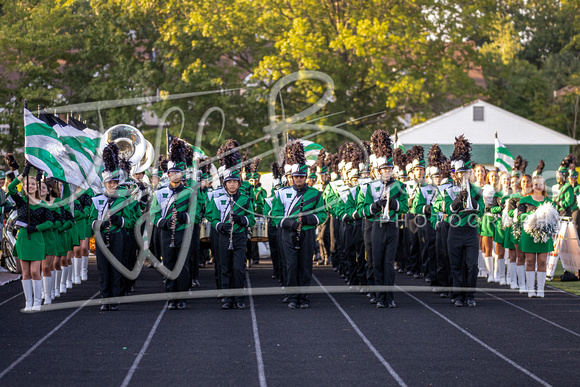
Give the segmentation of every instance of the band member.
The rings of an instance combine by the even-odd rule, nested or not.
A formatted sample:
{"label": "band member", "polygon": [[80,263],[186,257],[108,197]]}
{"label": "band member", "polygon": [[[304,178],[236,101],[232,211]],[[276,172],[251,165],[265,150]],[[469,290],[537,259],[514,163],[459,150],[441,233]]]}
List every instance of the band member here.
{"label": "band member", "polygon": [[[455,306],[459,307],[466,306],[475,307],[474,290],[477,284],[478,266],[478,256],[479,244],[477,230],[478,223],[477,218],[483,215],[484,207],[483,200],[478,189],[470,183],[471,163],[471,144],[462,136],[456,138],[454,151],[451,157],[451,163],[455,170],[456,181],[461,185],[451,187],[446,191],[445,202],[445,207],[450,218],[450,226],[448,240],[448,248],[452,271]],[[469,287],[470,290],[461,290]]]}
{"label": "band member", "polygon": [[[43,231],[54,227],[52,213],[41,203],[37,181],[29,175],[32,164],[27,161],[22,174],[13,180],[8,187],[8,193],[11,199],[15,202],[18,216],[16,224],[20,227],[17,234],[15,248],[16,254],[20,260],[22,269],[22,284],[25,297],[25,307],[22,312],[40,311],[42,300],[41,262],[45,259],[45,244]],[[18,192],[17,188],[18,184],[22,184],[22,194]]]}
{"label": "band member", "polygon": [[[399,229],[396,222],[398,214],[408,212],[408,198],[407,193],[402,183],[394,179],[391,140],[389,134],[383,130],[376,130],[371,137],[373,153],[375,154],[375,168],[380,172],[380,179],[369,183],[364,201],[364,215],[372,218],[373,226],[371,235],[375,286],[394,286],[395,274],[394,262],[399,238]],[[376,308],[395,308],[392,290],[377,292]]]}
{"label": "band member", "polygon": [[292,174],[293,186],[280,190],[278,197],[274,199],[272,212],[273,220],[279,227],[278,233],[279,237],[279,249],[284,251],[284,257],[287,269],[286,287],[299,287],[298,293],[288,293],[288,308],[292,309],[309,307],[308,290],[312,276],[312,260],[315,244],[315,227],[323,223],[326,219],[326,213],[322,195],[319,191],[306,185],[307,168],[303,145],[297,140],[286,145],[286,162],[292,166]]}
{"label": "band member", "polygon": [[[397,272],[401,273],[414,274],[411,270],[407,272],[408,258],[408,249],[405,243],[407,230],[405,220],[407,216],[407,213],[401,213],[399,216],[399,241],[397,249],[396,264]],[[400,181],[401,183],[405,183],[408,179],[406,165],[407,167],[407,156],[402,148],[399,147],[393,150],[393,163],[394,165],[393,174],[396,180]],[[376,173],[376,179],[380,178],[377,170],[373,169],[370,171]]]}
{"label": "band member", "polygon": [[438,167],[439,171],[439,175],[434,176],[434,182],[437,186],[437,194],[434,200],[431,211],[431,221],[436,232],[437,279],[437,285],[439,286],[432,291],[439,294],[441,298],[449,297],[450,293],[447,288],[452,287],[452,281],[451,266],[449,258],[448,249],[449,219],[446,213],[445,204],[445,196],[446,190],[452,186],[453,181],[450,177],[450,172],[451,166],[448,159],[443,156],[440,160]]}
{"label": "band member", "polygon": [[206,212],[206,218],[211,222],[212,226],[216,231],[215,235],[216,241],[215,245],[218,251],[221,279],[221,286],[224,291],[222,309],[231,309],[235,306],[239,309],[245,309],[244,297],[239,295],[234,296],[230,289],[242,289],[244,285],[245,268],[244,268],[247,238],[247,227],[252,227],[255,223],[253,207],[253,201],[241,192],[241,186],[240,167],[241,159],[236,141],[227,140],[226,146],[229,150],[228,154],[224,157],[226,172],[224,176],[225,194],[214,198],[210,201]]}
{"label": "band member", "polygon": [[[326,204],[326,199],[325,194],[330,181],[330,176],[328,172],[330,164],[331,155],[327,153],[324,149],[320,149],[315,165],[316,169],[317,181],[314,187],[318,190],[323,193],[323,199]],[[331,234],[333,230],[332,223],[332,217],[327,213],[327,217],[324,223],[318,226],[318,237],[320,256],[320,260],[318,264],[323,265],[329,264],[329,260],[331,239]]]}
{"label": "band member", "polygon": [[[481,164],[472,163],[473,172],[472,172],[470,180],[478,189],[484,188],[487,172],[486,168]],[[481,223],[478,223],[477,229],[479,242],[479,246],[478,267],[479,268],[478,277],[483,278],[488,278],[488,271],[486,267],[484,249],[482,242],[481,227]],[[491,254],[490,255],[490,259],[492,259]]]}
{"label": "band member", "polygon": [[409,211],[405,216],[405,242],[407,258],[406,266],[408,275],[413,275],[414,279],[423,277],[422,270],[422,245],[421,240],[423,236],[415,220],[416,215],[413,211],[413,202],[421,187],[424,183],[424,179],[425,171],[424,150],[422,146],[414,146],[406,153],[407,163],[406,169],[408,172],[409,180],[405,182],[405,186],[408,196],[408,205]]}
{"label": "band member", "polygon": [[[437,286],[437,269],[436,246],[436,233],[431,221],[433,204],[438,192],[437,186],[439,174],[439,166],[442,160],[443,155],[438,144],[434,144],[429,151],[428,158],[429,165],[426,172],[427,183],[420,186],[413,202],[412,210],[415,215],[415,222],[418,226],[419,232],[422,237],[420,239],[422,245],[421,254],[423,258],[423,272],[425,275],[425,281],[430,282],[432,286]],[[420,171],[416,174],[420,176]]]}
{"label": "band member", "polygon": [[[118,148],[115,143],[109,143],[103,151],[103,158],[105,169],[102,176],[106,191],[100,195],[93,197],[89,217],[93,230],[99,233],[101,241],[96,240],[96,250],[97,266],[99,273],[99,285],[102,298],[121,297],[124,292],[122,276],[109,260],[106,254],[110,254],[121,263],[125,265],[125,245],[127,241],[127,234],[124,228],[133,228],[135,219],[131,204],[122,190],[119,190],[119,183],[122,178],[119,163]],[[101,305],[100,311],[118,310],[118,305],[114,303]]]}
{"label": "band member", "polygon": [[[571,175],[571,172],[575,172],[577,161],[575,155],[569,154],[564,158],[558,171],[560,176],[559,183],[564,179],[564,184],[558,187],[558,195],[555,197],[554,202],[556,208],[562,216],[572,217],[573,213],[578,209],[578,205],[574,189],[570,182],[569,176]],[[579,225],[575,222],[576,228]]]}
{"label": "band member", "polygon": [[[261,159],[256,157],[252,161],[250,165],[250,175],[249,182],[252,188],[252,197],[254,204],[254,210],[256,215],[261,215],[263,212],[265,198],[267,197],[267,192],[261,185],[260,180],[260,176],[258,169]],[[248,258],[254,264],[259,264],[259,249],[258,242],[249,241]]]}
{"label": "band member", "polygon": [[[151,218],[160,231],[161,251],[163,258],[163,264],[168,270],[173,271],[180,255],[185,254],[186,258],[189,257],[189,251],[182,252],[182,247],[192,248],[191,242],[184,239],[186,229],[191,227],[195,216],[192,206],[192,197],[194,193],[192,189],[184,186],[182,179],[185,168],[186,148],[185,143],[175,137],[172,141],[168,166],[169,186],[155,192],[151,208]],[[184,292],[189,290],[190,278],[188,260],[186,259],[176,279],[165,278],[165,292]],[[186,304],[184,300],[171,300],[168,304],[168,309],[186,309]]]}
{"label": "band member", "polygon": [[[358,179],[358,191],[356,201],[356,212],[352,218],[357,219],[359,216],[362,220],[364,250],[365,270],[363,283],[367,284],[370,287],[374,286],[374,271],[372,263],[372,229],[373,221],[364,215],[364,202],[369,183],[375,180],[371,177],[375,173],[374,162],[375,156],[372,152],[372,145],[370,141],[363,141],[366,153],[369,157],[369,163],[365,165],[361,172],[361,178]],[[372,290],[367,292],[367,296],[372,304],[376,304],[376,293]]]}
{"label": "band member", "polygon": [[272,194],[264,200],[263,215],[267,217],[268,221],[268,240],[273,268],[272,279],[276,279],[283,284],[284,280],[277,240],[277,228],[272,219],[272,211],[273,201],[277,195],[278,191],[281,187],[282,172],[277,162],[271,163],[272,177]]}

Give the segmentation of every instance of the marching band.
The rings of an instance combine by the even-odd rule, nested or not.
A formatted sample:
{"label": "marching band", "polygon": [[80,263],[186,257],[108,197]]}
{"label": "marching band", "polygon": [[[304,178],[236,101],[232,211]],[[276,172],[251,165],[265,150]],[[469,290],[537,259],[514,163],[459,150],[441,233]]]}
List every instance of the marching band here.
{"label": "marching band", "polygon": [[[67,291],[88,278],[89,240],[94,236],[101,297],[111,299],[131,294],[135,283],[123,277],[111,260],[116,259],[129,270],[136,264],[139,250],[135,235],[148,227],[139,220],[146,215],[152,224],[148,249],[170,273],[185,255],[186,259],[179,274],[164,279],[165,292],[183,292],[199,285],[199,267],[212,260],[223,309],[245,309],[244,298],[234,289],[244,289],[247,268],[259,263],[258,241],[268,243],[273,267],[272,277],[287,289],[285,300],[289,309],[310,308],[308,293],[315,261],[332,267],[349,285],[364,293],[375,308],[396,308],[393,291],[397,273],[424,280],[439,297],[449,298],[455,307],[476,307],[475,292],[478,277],[527,293],[529,297],[544,297],[547,254],[554,249],[551,232],[559,215],[572,217],[577,228],[579,215],[576,158],[568,154],[558,170],[557,182],[548,197],[541,162],[532,177],[524,172],[528,162],[518,155],[512,171],[489,170],[471,160],[471,143],[463,136],[456,137],[454,153],[448,159],[434,143],[425,162],[423,146],[415,146],[408,151],[394,147],[388,131],[376,130],[369,141],[343,143],[335,155],[321,149],[315,164],[307,164],[303,143],[290,139],[281,152],[281,163],[272,163],[272,189],[269,193],[260,185],[259,160],[241,157],[238,142],[229,138],[217,153],[219,185],[214,189],[210,158],[194,158],[192,147],[180,138],[172,137],[167,160],[161,156],[152,171],[137,171],[113,140],[102,147],[104,191],[98,194],[45,176],[40,169],[35,177],[31,175],[32,164],[28,161],[20,175],[13,155],[6,158],[12,179],[6,192],[17,213],[15,254],[22,263],[22,284],[26,300],[24,311],[37,311]],[[186,309],[185,299],[170,299],[168,309]],[[117,311],[120,305],[110,300],[101,304],[101,311]]]}

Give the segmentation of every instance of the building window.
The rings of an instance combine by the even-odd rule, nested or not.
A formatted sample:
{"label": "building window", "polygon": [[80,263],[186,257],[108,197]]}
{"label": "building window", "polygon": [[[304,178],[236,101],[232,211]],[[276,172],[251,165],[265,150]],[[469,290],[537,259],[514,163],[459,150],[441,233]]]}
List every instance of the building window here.
{"label": "building window", "polygon": [[473,121],[484,121],[484,107],[482,106],[474,106],[473,109]]}

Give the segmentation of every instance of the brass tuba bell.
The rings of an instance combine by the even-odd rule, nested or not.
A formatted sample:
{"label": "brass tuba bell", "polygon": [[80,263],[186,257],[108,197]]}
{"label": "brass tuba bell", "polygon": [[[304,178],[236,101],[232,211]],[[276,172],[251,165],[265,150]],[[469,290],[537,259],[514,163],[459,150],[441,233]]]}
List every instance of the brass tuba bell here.
{"label": "brass tuba bell", "polygon": [[107,144],[111,142],[115,142],[119,149],[119,157],[124,158],[130,161],[132,165],[139,165],[146,152],[146,140],[140,131],[136,128],[130,125],[122,124],[118,124],[108,129],[103,135],[100,141],[99,150],[99,154],[102,155],[102,153]]}

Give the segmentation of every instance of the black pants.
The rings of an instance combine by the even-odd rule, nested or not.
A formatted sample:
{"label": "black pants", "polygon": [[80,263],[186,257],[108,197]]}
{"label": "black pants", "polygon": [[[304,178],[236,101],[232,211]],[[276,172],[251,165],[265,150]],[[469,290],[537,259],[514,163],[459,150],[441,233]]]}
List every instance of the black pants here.
{"label": "black pants", "polygon": [[449,287],[452,285],[451,268],[448,251],[447,240],[450,226],[448,222],[440,221],[439,223],[438,230],[436,230],[436,240],[437,262],[437,285],[441,287]]}
{"label": "black pants", "polygon": [[276,235],[277,244],[280,269],[280,275],[281,275],[280,279],[283,286],[286,286],[288,277],[287,275],[286,254],[285,246],[282,240],[282,231],[281,233],[282,228],[278,228]]}
{"label": "black pants", "polygon": [[189,263],[190,281],[199,279],[199,263],[201,262],[200,251],[200,224],[194,224],[189,257]]}
{"label": "black pants", "polygon": [[268,240],[273,268],[273,274],[278,280],[282,281],[282,276],[281,271],[282,271],[278,249],[277,232],[277,228],[273,225],[270,219],[268,222]]}
{"label": "black pants", "polygon": [[437,280],[436,275],[436,269],[437,265],[436,258],[436,234],[428,218],[423,215],[417,215],[415,218],[415,223],[418,227],[420,244],[420,254],[422,262],[421,271],[425,274],[425,278],[430,278],[434,286]]}
{"label": "black pants", "polygon": [[421,273],[420,250],[420,245],[419,236],[416,223],[415,222],[415,215],[409,213],[405,215],[405,245],[407,249],[406,253],[407,255],[405,265],[406,270],[410,271],[414,274],[418,274]]}
{"label": "black pants", "polygon": [[366,274],[366,269],[364,237],[364,224],[362,220],[354,221],[354,237],[355,259],[356,265],[352,275],[353,281],[355,285],[367,285]]}
{"label": "black pants", "polygon": [[217,236],[218,232],[211,226],[210,233],[210,249],[212,253],[213,257],[214,265],[214,276],[216,283],[216,289],[222,289],[221,280],[221,268],[219,262],[220,262],[219,257],[219,251],[217,247],[217,242],[218,238]]}
{"label": "black pants", "polygon": [[233,250],[228,250],[229,244],[230,234],[225,234],[216,232],[218,253],[219,257],[222,289],[226,290],[224,302],[243,301],[244,296],[233,296],[232,293],[227,291],[229,289],[243,289],[245,281],[245,265],[247,238],[245,232],[239,233],[233,233],[232,238]]}
{"label": "black pants", "polygon": [[399,221],[399,226],[398,224],[399,232],[399,241],[397,249],[397,254],[395,260],[397,264],[399,269],[408,270],[406,269],[407,257],[407,253],[408,249],[406,243],[407,236],[406,235],[406,228],[403,221]]}
{"label": "black pants", "polygon": [[332,228],[331,232],[332,237],[331,246],[331,261],[333,268],[340,269],[340,265],[342,249],[342,244],[340,238],[341,222],[337,219],[333,217],[332,220]]}
{"label": "black pants", "polygon": [[372,256],[372,233],[373,221],[364,218],[364,245],[366,265],[366,275],[367,285],[371,286],[375,285],[374,278],[374,272]]}
{"label": "black pants", "polygon": [[[372,230],[372,241],[373,259],[374,277],[376,286],[393,286],[395,281],[395,273],[394,264],[399,238],[399,230],[395,222],[384,223],[378,222],[374,222]],[[393,301],[393,291],[377,292],[377,302],[389,302]]]}
{"label": "black pants", "polygon": [[460,227],[450,226],[448,237],[448,250],[451,267],[454,297],[458,300],[467,300],[474,299],[474,290],[466,291],[460,289],[462,288],[470,288],[475,289],[477,283],[479,243],[478,239],[477,228],[468,226]]}
{"label": "black pants", "polygon": [[[163,229],[161,232],[161,247],[163,258],[163,265],[172,272],[177,264],[178,259],[184,239],[185,230],[175,231],[174,242],[174,247],[171,247],[171,237],[172,231]],[[185,252],[186,256],[183,266],[177,277],[174,279],[167,278],[165,282],[165,292],[177,292],[188,291],[190,283],[189,264],[189,250]]]}
{"label": "black pants", "polygon": [[354,240],[355,236],[354,224],[352,224],[345,222],[341,222],[341,238],[343,249],[340,274],[344,274],[347,280],[347,284],[352,285],[356,285],[356,257]]}
{"label": "black pants", "polygon": [[[96,244],[96,250],[97,266],[99,274],[99,287],[102,298],[117,297],[122,296],[124,290],[122,282],[122,276],[109,261],[102,250],[99,244]],[[113,256],[126,266],[126,262],[124,262],[125,244],[125,231],[123,230],[114,233],[110,233],[109,236],[110,251]],[[101,232],[101,236],[105,242],[106,240],[105,233]]]}
{"label": "black pants", "polygon": [[294,249],[294,238],[296,232],[282,228],[278,230],[279,240],[279,249],[284,251],[287,278],[286,285],[290,287],[300,287],[299,293],[288,293],[288,301],[293,302],[303,304],[308,304],[308,288],[311,282],[313,265],[312,258],[314,250],[315,234],[315,229],[301,230],[301,248],[298,250]]}
{"label": "black pants", "polygon": [[[121,232],[124,232],[124,263],[125,267],[129,270],[133,269],[135,265],[137,260],[138,248],[135,238],[134,231],[133,229],[126,229]],[[136,280],[131,280],[122,276],[121,281],[124,295],[130,292]]]}

